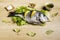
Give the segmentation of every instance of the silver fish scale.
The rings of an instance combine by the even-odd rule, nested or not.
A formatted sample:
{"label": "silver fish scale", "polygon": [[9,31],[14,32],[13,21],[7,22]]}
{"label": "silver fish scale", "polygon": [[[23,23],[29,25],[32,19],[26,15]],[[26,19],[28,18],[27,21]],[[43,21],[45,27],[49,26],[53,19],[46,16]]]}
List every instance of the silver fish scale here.
{"label": "silver fish scale", "polygon": [[40,24],[42,22],[46,22],[48,19],[44,14],[39,11],[35,11],[37,12],[34,14],[35,15],[31,17],[31,13],[34,11],[31,12],[31,10],[26,16],[25,18],[24,16],[19,14],[15,16],[18,16],[25,19],[28,23],[33,24]]}

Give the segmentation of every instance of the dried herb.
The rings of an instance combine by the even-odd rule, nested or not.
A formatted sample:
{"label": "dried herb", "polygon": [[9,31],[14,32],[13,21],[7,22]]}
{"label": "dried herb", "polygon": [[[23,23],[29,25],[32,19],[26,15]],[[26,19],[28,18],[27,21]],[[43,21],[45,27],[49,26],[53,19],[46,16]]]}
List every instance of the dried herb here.
{"label": "dried herb", "polygon": [[20,32],[20,29],[18,28],[16,28],[12,30],[15,32],[18,33]]}
{"label": "dried herb", "polygon": [[34,3],[29,3],[28,7],[33,8],[36,6]]}
{"label": "dried herb", "polygon": [[48,30],[47,29],[46,34],[49,35],[55,31],[51,30]]}
{"label": "dried herb", "polygon": [[35,32],[30,32],[26,33],[27,35],[33,37],[37,34]]}
{"label": "dried herb", "polygon": [[54,17],[58,15],[58,13],[54,13],[53,15],[52,13],[52,17]]}

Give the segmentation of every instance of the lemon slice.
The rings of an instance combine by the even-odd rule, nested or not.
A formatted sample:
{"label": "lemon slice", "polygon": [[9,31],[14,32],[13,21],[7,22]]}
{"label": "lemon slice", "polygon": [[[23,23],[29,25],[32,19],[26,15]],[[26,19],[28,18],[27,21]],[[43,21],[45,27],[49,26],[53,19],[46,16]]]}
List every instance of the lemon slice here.
{"label": "lemon slice", "polygon": [[31,15],[31,17],[37,12],[35,11],[33,11]]}
{"label": "lemon slice", "polygon": [[24,17],[26,17],[26,15],[31,11],[27,11],[24,13]]}

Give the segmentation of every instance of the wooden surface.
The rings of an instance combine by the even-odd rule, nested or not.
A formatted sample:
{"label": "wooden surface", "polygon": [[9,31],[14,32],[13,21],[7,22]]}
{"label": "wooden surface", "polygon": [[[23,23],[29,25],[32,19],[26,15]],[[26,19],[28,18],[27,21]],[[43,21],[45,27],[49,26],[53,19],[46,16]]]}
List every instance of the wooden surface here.
{"label": "wooden surface", "polygon": [[[60,0],[0,0],[0,40],[60,40]],[[6,19],[7,20],[11,21],[11,18],[8,18],[7,16],[9,12],[4,9],[4,7],[10,5],[8,4],[12,4],[15,8],[22,5],[23,6],[28,6],[29,3],[35,3],[36,5],[36,9],[40,9],[41,7],[42,6],[46,4],[44,3],[47,3],[50,2],[54,4],[55,6],[51,12],[49,13],[53,13],[58,12],[58,15],[56,17],[52,18],[52,21],[48,23],[47,24],[47,25],[43,27],[41,26],[37,26],[29,25],[19,26],[19,27],[15,24],[11,23],[13,22],[7,23],[2,22],[2,20]],[[27,36],[27,35],[25,34],[29,32],[35,32],[36,34],[36,36],[32,37]],[[17,33],[14,32],[11,30],[15,28],[18,28],[22,31],[20,31],[18,36]],[[51,35],[46,35],[45,31],[46,32],[48,30],[50,29],[54,31]]]}

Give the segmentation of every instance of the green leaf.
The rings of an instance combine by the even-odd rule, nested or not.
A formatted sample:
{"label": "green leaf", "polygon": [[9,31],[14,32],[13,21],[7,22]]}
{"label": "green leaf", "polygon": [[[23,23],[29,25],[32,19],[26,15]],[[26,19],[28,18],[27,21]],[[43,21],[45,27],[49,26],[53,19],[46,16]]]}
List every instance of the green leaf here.
{"label": "green leaf", "polygon": [[26,33],[27,35],[33,37],[37,34],[35,32],[30,32]]}
{"label": "green leaf", "polygon": [[21,26],[27,24],[26,21],[20,20],[22,21],[15,23],[19,26]]}
{"label": "green leaf", "polygon": [[17,17],[12,17],[12,20],[15,24],[17,21]]}
{"label": "green leaf", "polygon": [[45,13],[45,10],[41,10],[42,13]]}
{"label": "green leaf", "polygon": [[27,22],[22,20],[21,23],[21,25],[25,25],[26,23]]}
{"label": "green leaf", "polygon": [[13,18],[12,16],[12,21],[18,25],[19,26],[27,24],[27,23],[24,19],[20,17],[14,16]]}
{"label": "green leaf", "polygon": [[27,11],[28,10],[27,7],[23,6],[22,6],[18,8],[16,8],[16,13],[22,13]]}
{"label": "green leaf", "polygon": [[39,11],[41,12],[45,15],[47,15],[48,11],[44,10]]}
{"label": "green leaf", "polygon": [[47,29],[46,34],[49,35],[55,31],[51,30],[48,30]]}
{"label": "green leaf", "polygon": [[37,9],[33,8],[28,7],[29,10],[35,10]]}

